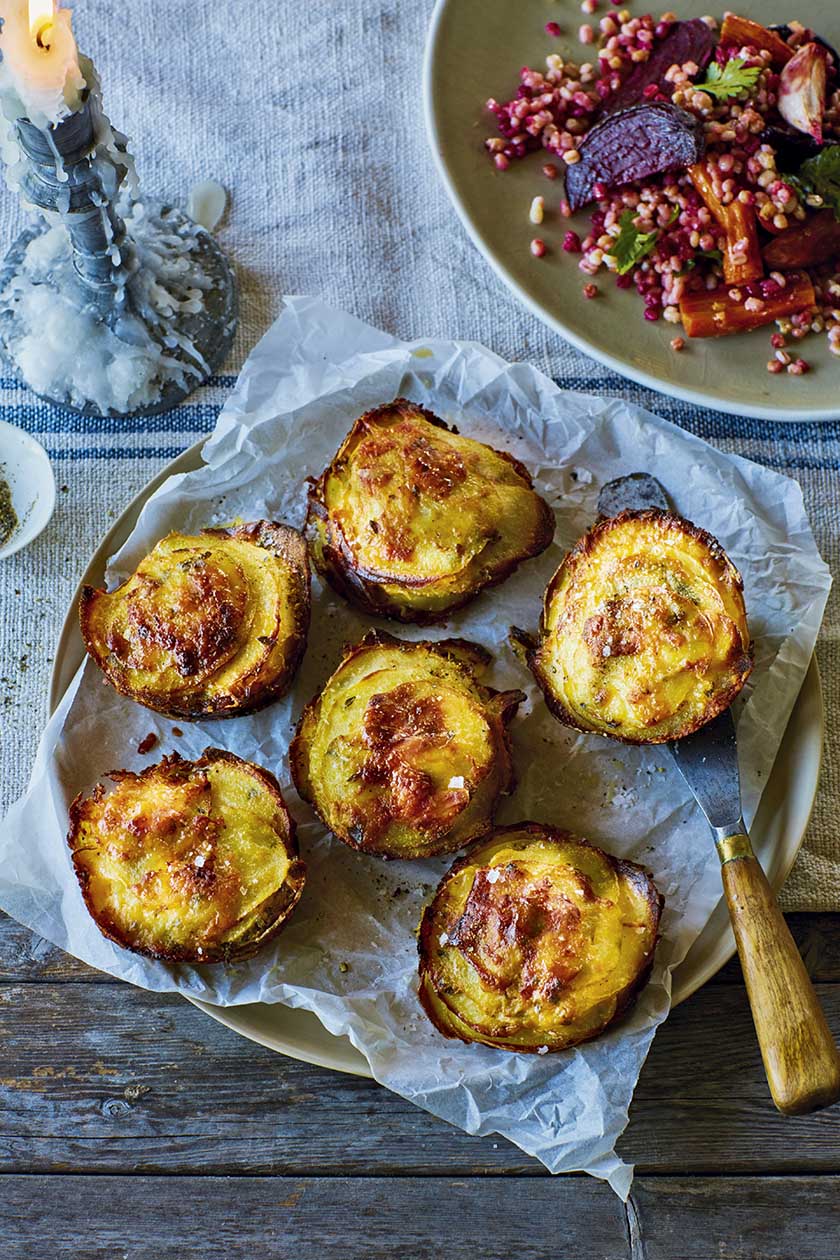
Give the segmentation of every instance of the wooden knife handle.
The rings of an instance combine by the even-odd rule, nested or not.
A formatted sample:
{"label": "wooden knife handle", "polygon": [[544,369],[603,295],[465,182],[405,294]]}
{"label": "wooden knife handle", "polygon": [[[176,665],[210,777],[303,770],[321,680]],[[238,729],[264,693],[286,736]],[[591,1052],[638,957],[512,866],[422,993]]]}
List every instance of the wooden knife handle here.
{"label": "wooden knife handle", "polygon": [[826,1107],[840,1099],[840,1056],[807,971],[765,875],[744,834],[718,841],[722,865],[722,879],[766,1074],[775,1105],[783,1114],[798,1115]]}

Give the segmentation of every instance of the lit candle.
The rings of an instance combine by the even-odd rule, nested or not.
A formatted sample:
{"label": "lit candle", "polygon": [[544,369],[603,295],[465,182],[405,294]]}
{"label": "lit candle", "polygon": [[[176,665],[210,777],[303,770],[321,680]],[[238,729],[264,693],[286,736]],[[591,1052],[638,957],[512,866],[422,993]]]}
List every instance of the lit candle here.
{"label": "lit candle", "polygon": [[27,118],[39,128],[58,123],[79,109],[86,84],[79,63],[78,52],[72,30],[70,10],[59,7],[55,0],[0,0],[0,56],[0,105],[7,119]]}

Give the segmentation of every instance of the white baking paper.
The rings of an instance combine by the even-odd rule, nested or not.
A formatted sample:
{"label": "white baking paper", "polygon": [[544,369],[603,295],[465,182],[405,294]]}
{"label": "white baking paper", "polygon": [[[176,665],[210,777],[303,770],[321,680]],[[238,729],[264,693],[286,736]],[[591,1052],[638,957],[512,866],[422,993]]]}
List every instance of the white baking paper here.
{"label": "white baking paper", "polygon": [[[556,1056],[513,1055],[445,1040],[428,1024],[417,1002],[415,931],[423,905],[451,860],[383,863],[332,840],[293,791],[286,752],[298,714],[340,660],[342,645],[360,637],[371,623],[314,579],[312,627],[307,655],[291,695],[256,716],[180,727],[116,695],[91,663],[82,668],[44,734],[28,793],[11,810],[0,833],[0,907],[54,943],[103,971],[156,991],[176,990],[215,1003],[277,1002],[314,1011],[331,1033],[346,1034],[366,1057],[378,1082],[471,1133],[502,1133],[553,1171],[587,1170],[627,1197],[633,1172],[615,1154],[638,1075],[656,1029],[669,1010],[670,968],[683,957],[721,895],[718,865],[706,824],[663,750],[633,748],[566,730],[550,717],[536,688],[507,645],[509,626],[535,627],[543,588],[568,547],[593,522],[600,485],[636,469],[656,473],[682,514],[715,533],[740,569],[757,650],[755,672],[739,721],[745,812],[751,820],[813,650],[831,579],[814,545],[797,484],[773,471],[727,455],[638,407],[565,392],[528,364],[507,364],[479,345],[439,340],[402,343],[313,298],[288,298],[281,316],[256,348],[204,451],[205,468],[167,481],[145,507],[136,530],[109,570],[111,584],[124,577],[162,535],[232,520],[268,517],[300,526],[304,518],[304,478],[321,472],[357,415],[400,394],[420,402],[470,435],[511,451],[534,471],[537,488],[557,509],[557,539],[545,554],[434,631],[399,628],[406,637],[459,635],[477,640],[494,653],[493,685],[523,688],[530,698],[512,727],[519,784],[499,819],[553,822],[650,867],[667,902],[654,974],[631,1015],[607,1036]],[[65,845],[68,802],[112,768],[138,769],[173,749],[190,758],[213,744],[265,765],[277,774],[296,818],[309,876],[303,900],[277,943],[240,966],[193,967],[159,965],[123,950],[101,936],[82,904]],[[139,757],[136,746],[153,730],[161,739],[152,756]]]}

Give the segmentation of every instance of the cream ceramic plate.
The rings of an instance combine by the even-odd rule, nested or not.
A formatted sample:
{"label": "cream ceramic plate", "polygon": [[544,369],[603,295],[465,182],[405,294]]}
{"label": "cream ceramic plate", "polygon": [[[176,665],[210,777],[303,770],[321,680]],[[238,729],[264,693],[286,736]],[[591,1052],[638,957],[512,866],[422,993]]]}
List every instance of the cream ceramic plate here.
{"label": "cream ceramic plate", "polygon": [[[823,704],[817,662],[812,661],[766,788],[751,837],[774,889],[780,888],[800,848],[817,789],[823,744]],[[197,1001],[193,1003],[215,1019],[256,1042],[300,1060],[359,1075],[370,1075],[367,1062],[346,1038],[331,1035],[313,1014],[276,1005],[257,1004],[219,1008]],[[107,561],[127,539],[147,499],[169,476],[201,467],[200,443],[169,464],[130,504],[93,555],[65,620],[56,650],[50,690],[50,711],[54,710],[75,675],[84,653],[77,617],[78,595],[83,584],[102,585]],[[721,901],[683,963],[673,973],[674,1003],[681,1002],[707,981],[734,954],[735,947],[725,904]]]}
{"label": "cream ceramic plate", "polygon": [[[596,300],[583,300],[581,289],[590,278],[579,271],[576,256],[562,253],[562,238],[570,226],[585,231],[585,215],[570,222],[551,210],[562,194],[560,181],[549,182],[541,173],[543,160],[538,152],[498,173],[484,152],[483,139],[497,133],[483,103],[490,97],[505,101],[514,95],[521,66],[544,68],[546,54],[556,52],[580,63],[594,57],[594,49],[578,44],[577,35],[581,22],[595,22],[614,8],[602,0],[594,18],[583,17],[578,0],[438,0],[428,36],[424,77],[424,98],[428,134],[442,180],[471,238],[514,294],[553,330],[612,369],[644,385],[691,402],[735,414],[789,421],[840,418],[840,361],[830,354],[825,336],[814,336],[803,342],[802,353],[814,369],[808,376],[769,375],[765,365],[771,354],[768,329],[710,341],[692,341],[681,354],[670,349],[674,326],[644,321],[642,303],[634,291],[619,291],[605,274],[594,278],[602,293]],[[840,45],[840,8],[835,0],[807,0],[798,7],[793,0],[747,0],[731,8],[766,25],[795,18],[808,24],[835,46]],[[671,11],[684,18],[712,11],[719,17],[729,5],[699,7],[695,0],[678,0],[655,7],[627,2],[632,14]],[[527,219],[531,199],[544,194],[548,213],[538,230]],[[545,240],[550,252],[540,260],[530,254],[530,240],[537,235]],[[565,34],[559,39],[544,33],[547,19],[558,22]]]}

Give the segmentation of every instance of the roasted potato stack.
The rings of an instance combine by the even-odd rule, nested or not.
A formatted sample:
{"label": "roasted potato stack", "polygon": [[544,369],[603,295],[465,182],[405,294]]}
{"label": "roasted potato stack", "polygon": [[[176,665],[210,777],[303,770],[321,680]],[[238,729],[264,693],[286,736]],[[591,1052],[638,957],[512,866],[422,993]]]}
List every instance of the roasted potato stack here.
{"label": "roasted potato stack", "polygon": [[752,668],[752,653],[740,575],[715,538],[686,520],[661,510],[627,512],[599,523],[577,543],[560,566],[546,590],[539,642],[526,642],[527,660],[554,715],[567,725],[630,743],[661,743],[687,736],[727,708],[746,682]]}
{"label": "roasted potato stack", "polygon": [[315,567],[339,593],[365,612],[408,622],[431,623],[474,598],[482,589],[505,580],[521,562],[542,552],[553,539],[555,522],[551,509],[534,491],[527,469],[510,455],[455,433],[428,411],[402,398],[358,418],[334,460],[310,490],[307,531]]}
{"label": "roasted potato stack", "polygon": [[518,691],[499,693],[483,686],[477,681],[490,660],[484,649],[460,640],[407,643],[382,633],[371,633],[348,652],[338,669],[304,712],[289,754],[296,788],[335,835],[351,847],[387,858],[419,858],[455,850],[487,833],[498,797],[512,787],[512,764],[506,728],[524,695]]}
{"label": "roasted potato stack", "polygon": [[284,525],[261,521],[226,529],[206,529],[198,537],[174,533],[160,541],[128,580],[112,592],[84,587],[80,605],[80,625],[87,650],[118,692],[173,718],[193,720],[205,717],[229,717],[253,711],[280,697],[288,689],[305,649],[310,613],[309,570],[305,543],[299,532]]}
{"label": "roasted potato stack", "polygon": [[614,857],[565,832],[532,822],[501,828],[451,868],[424,914],[419,937],[421,1005],[443,1035],[512,1051],[543,1053],[562,1050],[596,1037],[623,1014],[648,977],[657,940],[662,901],[650,876],[640,866]]}
{"label": "roasted potato stack", "polygon": [[115,786],[107,792],[100,784],[89,797],[77,796],[71,807],[68,841],[77,878],[88,910],[103,934],[129,950],[163,961],[196,963],[230,962],[250,956],[278,933],[302,895],[306,868],[298,856],[294,825],[274,776],[259,767],[218,749],[208,749],[197,763],[185,761],[176,754],[137,774],[123,770],[109,775]]}

